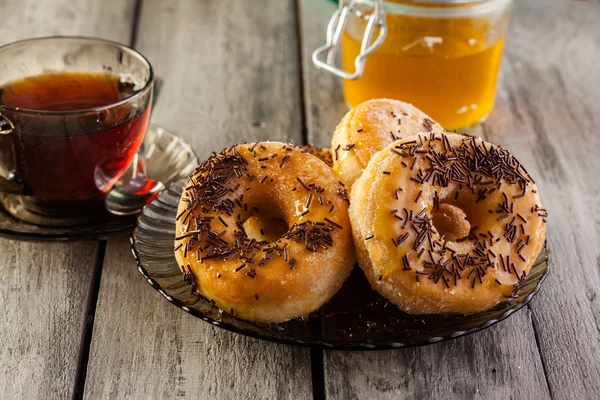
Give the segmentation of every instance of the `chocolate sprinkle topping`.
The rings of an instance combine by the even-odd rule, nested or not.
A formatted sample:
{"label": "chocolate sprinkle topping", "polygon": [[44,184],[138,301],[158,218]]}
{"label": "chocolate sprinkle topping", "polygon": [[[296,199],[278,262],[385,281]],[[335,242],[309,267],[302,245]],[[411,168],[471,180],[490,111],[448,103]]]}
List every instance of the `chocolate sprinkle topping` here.
{"label": "chocolate sprinkle topping", "polygon": [[[333,245],[332,230],[342,227],[330,219],[317,222],[307,221],[294,225],[276,242],[252,239],[246,235],[241,221],[249,215],[261,215],[259,209],[248,203],[246,192],[253,188],[247,184],[256,179],[255,183],[271,184],[274,180],[266,175],[261,179],[249,173],[249,162],[237,150],[234,146],[214,154],[199,166],[189,178],[182,200],[186,207],[178,214],[179,222],[186,225],[186,231],[174,239],[185,241],[176,245],[175,250],[183,248],[185,258],[191,249],[195,249],[199,263],[212,259],[219,259],[225,261],[239,262],[234,269],[237,274],[246,269],[244,276],[254,280],[259,274],[259,268],[275,257],[280,257],[294,269],[298,262],[288,247],[289,241],[300,243],[310,252],[325,251]],[[283,145],[283,152],[266,153],[267,148],[258,142],[251,146],[253,162],[280,167],[292,160],[294,145]],[[319,199],[318,206],[328,207],[331,212],[335,206],[327,199],[327,192],[325,188],[296,177],[296,181],[309,193],[305,205],[307,209],[317,207],[315,199]],[[183,269],[187,280],[195,281],[192,273]],[[347,190],[340,184],[339,192]],[[223,276],[218,271],[217,280]],[[260,228],[260,233],[264,236],[264,231]]]}
{"label": "chocolate sprinkle topping", "polygon": [[[414,235],[408,245],[416,252],[424,267],[423,271],[415,271],[415,276],[426,275],[434,282],[449,288],[465,276],[472,288],[476,287],[477,283],[482,284],[489,269],[499,268],[522,279],[509,256],[495,253],[493,246],[502,240],[513,245],[521,261],[527,261],[520,253],[528,243],[525,227],[528,217],[515,212],[514,202],[523,197],[533,181],[523,167],[509,152],[498,146],[488,145],[466,134],[462,142],[450,141],[447,136],[433,132],[433,121],[424,120],[424,126],[431,132],[427,135],[419,134],[419,139],[395,145],[389,151],[402,158],[398,162],[414,171],[409,177],[412,181],[446,189],[451,183],[459,186],[459,190],[445,196],[458,200],[460,190],[472,192],[475,203],[483,201],[494,193],[502,193],[501,201],[496,210],[489,210],[504,228],[497,238],[490,231],[480,232],[477,226],[471,226],[468,236],[463,239],[473,242],[473,250],[463,254],[449,248],[446,242],[441,243],[437,240],[438,234],[425,208],[413,217],[412,210],[403,209],[399,212],[391,206],[390,214],[403,221],[401,236],[390,238],[396,248],[407,241],[411,231]],[[503,185],[516,186],[522,195],[509,197],[501,189]],[[433,196],[433,209],[439,209],[442,190],[436,189]],[[531,208],[531,213],[545,219],[548,212],[539,206]],[[402,259],[403,271],[411,270],[406,253]],[[417,203],[422,194],[422,189],[413,201]],[[399,199],[398,191],[394,190],[394,198]],[[421,258],[426,251],[428,256],[426,261]],[[416,168],[417,159],[421,160]]]}

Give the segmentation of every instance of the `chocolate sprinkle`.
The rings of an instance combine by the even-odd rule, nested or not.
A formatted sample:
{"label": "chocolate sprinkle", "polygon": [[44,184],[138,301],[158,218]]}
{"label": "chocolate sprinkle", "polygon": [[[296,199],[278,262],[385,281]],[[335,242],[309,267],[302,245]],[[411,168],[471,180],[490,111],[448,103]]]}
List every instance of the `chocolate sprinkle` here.
{"label": "chocolate sprinkle", "polygon": [[340,225],[326,217],[323,219],[328,222],[332,225],[340,229],[343,229],[343,226]]}
{"label": "chocolate sprinkle", "polygon": [[402,269],[405,270],[411,270],[407,255],[405,254],[402,258],[404,268]]}
{"label": "chocolate sprinkle", "polygon": [[416,203],[417,203],[422,193],[422,190],[420,190],[417,196],[414,201]]}
{"label": "chocolate sprinkle", "polygon": [[298,176],[296,179],[300,184],[306,191],[310,191],[310,189]]}
{"label": "chocolate sprinkle", "polygon": [[248,266],[245,264],[243,264],[241,265],[235,269],[235,272],[238,272],[244,268]]}
{"label": "chocolate sprinkle", "polygon": [[279,165],[279,168],[281,168],[289,161],[291,157],[287,155],[283,157]]}
{"label": "chocolate sprinkle", "polygon": [[313,195],[314,194],[310,193],[308,198],[305,204],[305,208],[309,209],[312,202],[313,196]]}

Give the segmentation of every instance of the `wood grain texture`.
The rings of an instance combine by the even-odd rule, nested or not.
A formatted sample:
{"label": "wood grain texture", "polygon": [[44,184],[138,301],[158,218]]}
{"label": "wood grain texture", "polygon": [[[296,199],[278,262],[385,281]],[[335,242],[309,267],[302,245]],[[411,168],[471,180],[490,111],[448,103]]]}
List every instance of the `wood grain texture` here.
{"label": "wood grain texture", "polygon": [[37,398],[62,399],[70,397],[73,389],[78,355],[85,318],[86,305],[97,245],[93,242],[82,242],[74,244],[56,243],[29,243],[0,239],[0,312],[2,316],[0,327],[0,392],[5,399],[32,399]]}
{"label": "wood grain texture", "polygon": [[2,18],[0,25],[0,44],[5,44],[13,41],[42,36],[68,35],[96,36],[128,44],[130,38],[135,4],[135,0],[47,0],[43,1],[29,0],[0,0],[0,7]]}
{"label": "wood grain texture", "polygon": [[351,352],[325,352],[325,372],[327,397],[333,399],[469,399],[473,398],[490,399],[550,399],[532,330],[525,328],[521,319],[530,321],[529,310],[519,311],[520,318],[516,319],[517,315],[499,325],[482,332],[448,342],[440,343],[420,348],[365,353]]}
{"label": "wood grain texture", "polygon": [[[549,392],[535,338],[530,311],[520,311],[509,319],[483,332],[447,343],[442,343],[426,347],[397,351],[366,353],[324,352],[326,392],[329,398],[474,398],[549,398]],[[302,47],[305,83],[305,101],[307,105],[308,137],[316,143],[323,145],[329,143],[332,131],[347,110],[343,101],[340,82],[324,71],[316,70],[310,61],[310,53],[323,42],[326,23],[336,6],[318,0],[302,0],[300,4],[302,35]],[[482,128],[478,127],[470,133],[483,136]],[[327,104],[326,99],[335,104]]]}
{"label": "wood grain texture", "polygon": [[337,6],[331,2],[314,0],[300,0],[298,4],[300,19],[300,27],[304,97],[308,143],[322,147],[331,147],[331,136],[341,119],[349,109],[343,98],[341,79],[323,70],[317,69],[312,62],[312,52],[317,48],[325,44],[326,34],[326,28],[330,18]]}
{"label": "wood grain texture", "polygon": [[299,85],[299,65],[293,1],[256,1],[243,6],[237,1],[218,1],[214,0],[198,2],[186,0],[175,2],[144,1],[138,47],[150,60],[159,76],[164,78],[163,90],[154,115],[156,121],[175,130],[191,142],[202,159],[212,152],[242,141],[271,140],[301,142],[301,115]]}
{"label": "wood grain texture", "polygon": [[[202,158],[236,142],[259,139],[301,142],[299,76],[293,2],[274,0],[243,7],[236,1],[186,1],[168,2],[157,0],[143,2],[137,46],[153,62],[156,73],[166,80],[155,113],[155,121],[178,132],[192,143]],[[124,237],[109,241],[101,284],[86,385],[86,397],[91,399],[120,397],[137,399],[158,398],[280,398],[301,399],[311,397],[310,351],[265,342],[230,333],[205,323],[172,306],[146,283],[138,273]]]}
{"label": "wood grain texture", "polygon": [[[0,238],[0,310],[2,317],[0,328],[0,396],[9,399],[64,399],[72,396],[83,329],[86,322],[86,305],[88,301],[90,282],[98,248],[96,242],[52,243],[27,243]],[[62,34],[99,36],[128,43],[134,2],[117,0],[70,0],[34,1],[0,0],[2,19],[0,26],[0,45],[30,37]]]}
{"label": "wood grain texture", "polygon": [[110,241],[106,254],[87,377],[85,397],[90,399],[109,398],[147,399],[188,398],[212,399],[249,398],[309,398],[311,390],[307,351],[248,338],[211,326],[173,306],[150,287],[137,271],[125,236]]}
{"label": "wood grain texture", "polygon": [[600,83],[600,2],[567,2],[552,0],[539,7],[527,2],[516,2],[511,35],[505,59],[503,81],[496,108],[485,128],[490,139],[510,148],[536,179],[545,205],[549,209],[548,236],[553,263],[551,276],[537,298],[533,300],[531,308],[540,348],[552,395],[556,398],[600,398],[600,306],[598,298],[600,293],[600,189],[600,159],[596,153],[600,143],[599,125]]}

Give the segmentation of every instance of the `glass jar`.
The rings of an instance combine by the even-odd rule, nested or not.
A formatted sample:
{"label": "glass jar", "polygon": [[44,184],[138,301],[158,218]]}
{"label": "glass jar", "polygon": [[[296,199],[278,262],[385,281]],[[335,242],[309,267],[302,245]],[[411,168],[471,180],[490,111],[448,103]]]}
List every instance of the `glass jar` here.
{"label": "glass jar", "polygon": [[[408,102],[423,110],[447,129],[459,129],[474,125],[484,120],[493,108],[498,73],[510,17],[512,0],[394,0],[381,3],[388,32],[380,46],[366,57],[362,75],[354,80],[343,80],[344,98],[351,107],[373,98],[393,98]],[[356,58],[360,52],[362,39],[370,16],[373,12],[373,1],[355,1],[349,13],[341,39],[342,53],[341,63],[344,70],[353,70]],[[380,28],[375,26],[372,37],[378,37]]]}

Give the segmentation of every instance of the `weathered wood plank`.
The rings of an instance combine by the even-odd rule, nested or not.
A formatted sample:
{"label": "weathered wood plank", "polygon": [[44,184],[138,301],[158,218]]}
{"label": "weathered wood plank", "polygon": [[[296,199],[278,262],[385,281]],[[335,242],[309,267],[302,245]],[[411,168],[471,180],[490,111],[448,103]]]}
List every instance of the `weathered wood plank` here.
{"label": "weathered wood plank", "polygon": [[138,273],[125,236],[110,241],[106,253],[85,389],[85,397],[91,399],[103,398],[156,399],[169,398],[309,398],[311,393],[310,375],[307,351],[260,341],[225,331],[207,324],[174,307],[150,287]]}
{"label": "weathered wood plank", "polygon": [[331,2],[310,0],[300,0],[298,5],[300,18],[300,32],[301,40],[304,99],[306,114],[307,140],[310,144],[323,147],[331,147],[331,136],[337,125],[348,110],[348,107],[344,100],[342,90],[342,80],[331,74],[316,68],[313,64],[311,59],[313,50],[325,44],[325,34],[328,21],[337,6]]}
{"label": "weathered wood plank", "polygon": [[[548,389],[536,343],[529,311],[521,311],[506,321],[483,332],[451,342],[420,348],[386,352],[366,353],[325,352],[325,384],[328,398],[460,398],[480,396],[484,398],[549,398]],[[340,82],[325,72],[313,68],[309,55],[324,39],[325,25],[335,6],[318,0],[305,0],[300,2],[305,95],[305,104],[307,104],[308,136],[312,141],[321,145],[328,145],[333,130],[347,109],[343,101]],[[477,128],[472,134],[481,134],[481,128]]]}
{"label": "weathered wood plank", "polygon": [[135,0],[52,0],[43,2],[32,0],[0,0],[0,9],[2,13],[2,22],[0,26],[0,42],[4,44],[14,41],[33,37],[59,35],[73,35],[96,36],[128,44],[130,38],[135,4]]}
{"label": "weathered wood plank", "polygon": [[[62,399],[71,397],[74,391],[78,356],[86,317],[85,313],[89,295],[90,283],[98,246],[96,242],[52,243],[27,243],[0,238],[0,312],[3,318],[0,328],[0,391],[3,398],[32,398]],[[73,0],[40,2],[36,1],[0,0],[2,19],[0,26],[0,44],[36,36],[67,34],[99,36],[128,43],[134,1]]]}
{"label": "weathered wood plank", "polygon": [[533,332],[523,321],[530,323],[530,312],[526,308],[500,325],[470,336],[421,348],[365,353],[325,352],[326,397],[334,399],[463,399],[471,398],[494,399],[543,399],[550,398],[536,347]]}
{"label": "weathered wood plank", "polygon": [[[138,37],[138,49],[148,56],[165,83],[156,109],[155,120],[178,132],[193,144],[201,157],[237,142],[265,139],[301,142],[299,72],[293,2],[274,0],[240,7],[237,1],[144,1]],[[87,398],[230,398],[308,398],[311,394],[309,351],[250,339],[211,326],[171,306],[139,276],[125,239],[109,240],[100,291],[86,385]]]}
{"label": "weathered wood plank", "polygon": [[94,242],[67,243],[29,243],[0,239],[0,312],[2,316],[0,327],[0,392],[4,398],[51,398],[62,399],[70,397],[74,387],[74,380],[83,327],[85,323],[85,314],[91,277],[97,246]]}
{"label": "weathered wood plank", "polygon": [[544,7],[537,7],[529,2],[516,2],[511,40],[505,57],[503,83],[496,108],[485,128],[490,139],[511,149],[537,179],[544,202],[549,211],[548,236],[553,262],[552,273],[540,295],[532,302],[531,311],[552,396],[558,398],[600,398],[600,305],[597,298],[600,293],[600,180],[598,176],[600,161],[596,153],[600,140],[598,132],[600,95],[600,2],[567,2],[552,0],[544,3]]}
{"label": "weathered wood plank", "polygon": [[299,71],[293,1],[260,1],[242,6],[237,1],[211,1],[200,2],[186,1],[169,4],[153,1],[144,1],[139,37],[139,49],[150,58],[157,74],[164,78],[163,92],[154,116],[155,120],[177,131],[194,145],[201,158],[234,143],[262,139],[300,142]]}

